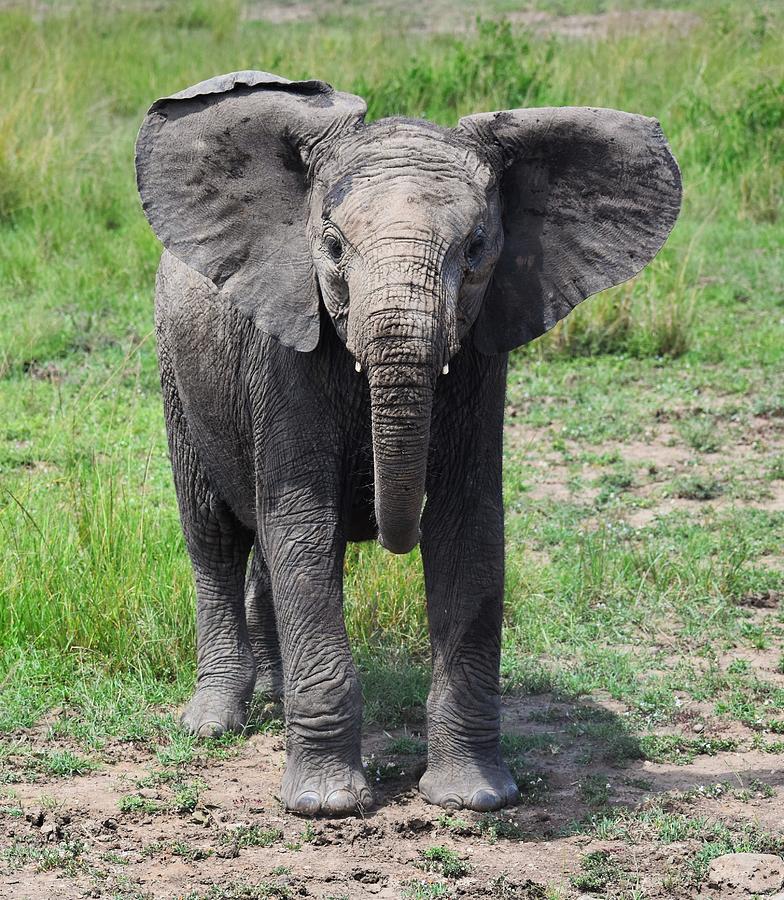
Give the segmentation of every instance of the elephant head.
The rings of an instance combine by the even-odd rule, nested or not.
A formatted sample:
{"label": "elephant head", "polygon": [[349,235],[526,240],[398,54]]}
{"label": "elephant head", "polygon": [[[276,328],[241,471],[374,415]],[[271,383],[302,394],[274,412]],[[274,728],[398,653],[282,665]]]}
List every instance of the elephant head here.
{"label": "elephant head", "polygon": [[659,251],[678,215],[681,194],[680,173],[656,120],[609,109],[547,108],[478,114],[461,119],[455,130],[401,117],[364,124],[365,102],[318,81],[290,82],[262,72],[242,72],[215,78],[153,104],[137,141],[137,181],[147,218],[168,250],[217,284],[226,299],[284,345],[308,353],[318,345],[321,303],[370,387],[379,541],[393,552],[407,552],[417,543],[425,483],[432,402],[436,380],[466,340],[484,354],[504,353],[543,334],[586,297],[632,277]]}

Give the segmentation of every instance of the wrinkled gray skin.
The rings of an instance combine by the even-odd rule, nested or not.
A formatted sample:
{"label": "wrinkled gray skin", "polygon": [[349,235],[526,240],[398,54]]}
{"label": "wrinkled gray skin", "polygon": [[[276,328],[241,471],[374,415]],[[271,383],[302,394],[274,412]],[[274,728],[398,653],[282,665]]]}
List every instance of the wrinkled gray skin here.
{"label": "wrinkled gray skin", "polygon": [[360,755],[361,698],[342,616],[342,572],[346,542],[375,538],[394,553],[406,553],[421,541],[434,670],[428,704],[428,766],[419,786],[427,800],[448,808],[492,810],[516,801],[519,792],[499,752],[499,664],[504,574],[501,450],[507,351],[541,334],[590,294],[630,277],[658,252],[676,218],[680,201],[680,176],[656,121],[611,110],[566,108],[468,116],[455,130],[402,118],[363,124],[364,102],[317,82],[290,83],[264,73],[245,72],[216,78],[153,105],[140,133],[137,149],[138,183],[147,216],[166,248],[158,273],[156,319],[162,383],[175,484],[197,591],[198,671],[196,690],[182,717],[185,727],[199,736],[243,728],[253,690],[284,697],[288,754],[282,794],[288,809],[305,814],[344,814],[373,803]]}

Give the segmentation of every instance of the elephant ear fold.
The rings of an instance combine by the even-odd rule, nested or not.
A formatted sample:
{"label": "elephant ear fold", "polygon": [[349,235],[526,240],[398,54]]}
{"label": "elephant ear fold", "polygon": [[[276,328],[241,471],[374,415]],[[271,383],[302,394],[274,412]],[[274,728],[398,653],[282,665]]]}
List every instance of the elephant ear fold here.
{"label": "elephant ear fold", "polygon": [[563,107],[528,109],[474,115],[461,119],[457,128],[482,144],[498,170],[505,244],[473,333],[476,345],[485,353],[506,352],[544,334],[586,297],[627,280],[641,270],[659,251],[678,217],[681,199],[681,175],[657,120],[609,109]]}
{"label": "elephant ear fold", "polygon": [[338,133],[360,126],[367,106],[361,98],[337,92],[321,81],[291,82],[268,73],[248,71],[215,77],[153,104],[145,117],[136,144],[137,183],[146,216],[159,239],[172,254],[214,282],[226,298],[264,330],[288,346],[304,351],[315,349],[319,335],[318,294],[307,235],[309,181],[308,162],[314,152],[322,150]]}

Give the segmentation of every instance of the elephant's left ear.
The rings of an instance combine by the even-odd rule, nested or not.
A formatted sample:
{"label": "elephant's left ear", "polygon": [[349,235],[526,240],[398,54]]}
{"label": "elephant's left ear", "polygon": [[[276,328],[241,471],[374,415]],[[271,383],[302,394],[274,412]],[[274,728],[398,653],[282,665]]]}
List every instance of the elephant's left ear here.
{"label": "elephant's left ear", "polygon": [[473,333],[476,345],[485,353],[506,352],[545,333],[586,297],[629,279],[643,268],[661,248],[678,216],[681,199],[681,175],[657,120],[610,109],[565,107],[517,110],[473,115],[460,120],[458,129],[482,145],[498,170],[505,244]]}
{"label": "elephant's left ear", "polygon": [[367,106],[360,97],[337,92],[321,81],[291,82],[266,72],[246,71],[219,76],[153,103],[141,127],[136,146],[137,184],[148,220],[165,247],[175,256],[213,281],[226,299],[284,345],[304,351],[315,349],[319,336],[319,302],[311,252],[307,239],[309,162],[341,132],[360,126]]}

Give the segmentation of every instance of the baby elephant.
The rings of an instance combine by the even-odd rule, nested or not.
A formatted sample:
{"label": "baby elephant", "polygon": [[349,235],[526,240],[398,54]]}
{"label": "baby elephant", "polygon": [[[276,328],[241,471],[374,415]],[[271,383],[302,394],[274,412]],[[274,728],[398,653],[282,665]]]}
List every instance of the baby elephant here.
{"label": "baby elephant", "polygon": [[578,108],[523,109],[467,116],[453,129],[402,117],[364,123],[365,102],[319,81],[292,82],[263,72],[247,71],[216,77],[153,104],[139,133],[136,157],[138,185],[146,215],[165,248],[157,276],[156,324],[166,422],[175,484],[197,595],[198,672],[195,692],[183,715],[184,726],[199,736],[243,728],[253,690],[284,697],[287,753],[282,795],[288,809],[304,814],[346,814],[373,804],[361,761],[361,694],[342,615],[345,542],[374,539],[393,553],[406,553],[421,542],[432,650],[432,684],[427,705],[428,764],[419,786],[426,800],[450,809],[494,810],[518,800],[518,789],[499,752],[499,667],[504,571],[502,428],[508,352],[544,333],[587,296],[634,276],[658,252],[679,214],[680,174],[657,120],[608,109]]}

